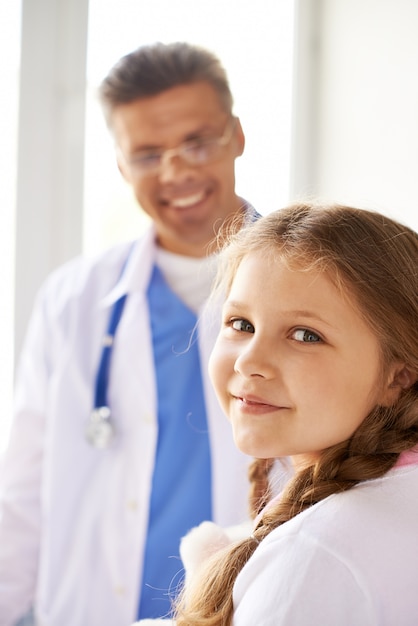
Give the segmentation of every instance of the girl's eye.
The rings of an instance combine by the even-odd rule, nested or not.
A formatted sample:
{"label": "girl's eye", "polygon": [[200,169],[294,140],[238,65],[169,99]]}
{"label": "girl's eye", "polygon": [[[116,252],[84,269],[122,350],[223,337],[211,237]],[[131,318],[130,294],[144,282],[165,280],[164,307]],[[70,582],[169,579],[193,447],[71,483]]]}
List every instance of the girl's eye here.
{"label": "girl's eye", "polygon": [[307,329],[298,329],[293,332],[292,336],[294,340],[301,342],[310,343],[315,343],[323,341],[319,336],[319,335],[312,331]]}
{"label": "girl's eye", "polygon": [[246,320],[244,319],[235,319],[230,322],[231,327],[235,330],[242,332],[254,333],[254,328],[252,324]]}

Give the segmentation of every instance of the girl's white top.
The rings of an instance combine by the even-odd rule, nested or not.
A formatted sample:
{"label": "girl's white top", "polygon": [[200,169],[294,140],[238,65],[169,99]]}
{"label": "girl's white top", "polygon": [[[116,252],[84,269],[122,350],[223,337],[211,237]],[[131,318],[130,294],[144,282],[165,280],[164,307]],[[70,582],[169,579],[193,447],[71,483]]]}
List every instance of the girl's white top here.
{"label": "girl's white top", "polygon": [[275,530],[263,540],[236,580],[233,597],[235,610],[232,626],[417,626],[418,618],[418,467],[416,464],[393,469],[383,478],[362,483],[347,492],[330,496]]}

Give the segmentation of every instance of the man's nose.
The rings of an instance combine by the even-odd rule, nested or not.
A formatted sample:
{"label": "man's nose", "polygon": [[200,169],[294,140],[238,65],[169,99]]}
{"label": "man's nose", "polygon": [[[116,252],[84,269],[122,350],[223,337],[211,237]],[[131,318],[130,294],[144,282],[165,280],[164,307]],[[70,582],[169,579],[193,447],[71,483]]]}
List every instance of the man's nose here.
{"label": "man's nose", "polygon": [[192,168],[182,157],[180,153],[177,149],[169,149],[164,152],[161,157],[161,161],[159,171],[159,177],[161,182],[166,183],[177,181],[188,176]]}

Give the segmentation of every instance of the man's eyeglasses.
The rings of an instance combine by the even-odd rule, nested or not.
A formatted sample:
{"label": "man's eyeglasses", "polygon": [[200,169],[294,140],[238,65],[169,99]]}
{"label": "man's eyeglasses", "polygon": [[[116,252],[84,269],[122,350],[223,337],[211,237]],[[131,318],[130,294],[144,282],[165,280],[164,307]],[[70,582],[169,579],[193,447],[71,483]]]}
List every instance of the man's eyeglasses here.
{"label": "man's eyeglasses", "polygon": [[231,140],[236,123],[236,118],[232,118],[228,123],[222,136],[220,137],[201,137],[183,143],[176,148],[161,150],[146,150],[135,154],[127,160],[133,174],[139,177],[157,174],[166,163],[175,156],[179,156],[186,163],[193,166],[198,166],[207,164],[215,161],[221,156],[223,147],[227,145]]}

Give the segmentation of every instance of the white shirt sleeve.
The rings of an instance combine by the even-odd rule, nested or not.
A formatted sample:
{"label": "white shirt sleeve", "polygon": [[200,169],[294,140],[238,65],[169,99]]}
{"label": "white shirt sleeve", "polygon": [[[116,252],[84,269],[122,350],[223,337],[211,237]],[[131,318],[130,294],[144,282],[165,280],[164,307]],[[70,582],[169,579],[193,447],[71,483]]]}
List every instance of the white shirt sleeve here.
{"label": "white shirt sleeve", "polygon": [[41,514],[40,499],[44,441],[47,368],[47,357],[44,347],[48,346],[47,331],[42,303],[38,302],[31,320],[20,362],[16,392],[16,409],[9,446],[2,463],[0,478],[0,625],[7,626],[26,613],[33,601],[37,575],[40,536]]}
{"label": "white shirt sleeve", "polygon": [[326,626],[353,626],[354,624],[372,626],[377,623],[372,604],[355,575],[346,564],[300,531],[296,534],[286,535],[269,541],[269,536],[263,541],[240,573],[235,584],[233,597],[234,603],[234,613],[233,626]]}

